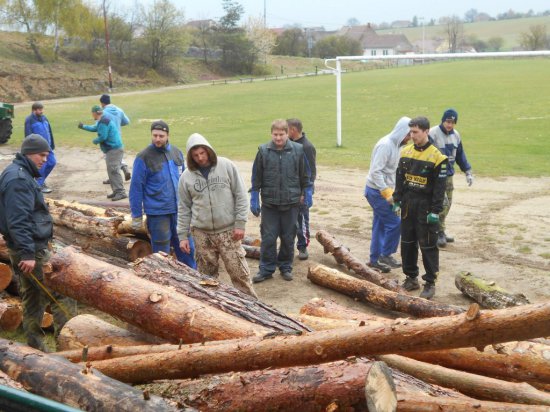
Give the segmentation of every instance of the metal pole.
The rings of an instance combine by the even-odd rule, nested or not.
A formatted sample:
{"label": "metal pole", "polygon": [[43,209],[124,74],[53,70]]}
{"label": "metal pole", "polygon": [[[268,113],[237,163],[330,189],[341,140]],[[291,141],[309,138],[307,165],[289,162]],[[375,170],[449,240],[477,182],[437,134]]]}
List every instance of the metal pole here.
{"label": "metal pole", "polygon": [[342,113],[341,90],[341,61],[336,59],[336,67],[337,87],[336,91],[337,103],[337,147],[341,147],[342,135]]}
{"label": "metal pole", "polygon": [[264,0],[264,11],[263,15],[264,19],[264,28],[268,27],[267,26],[266,21],[266,0]]}
{"label": "metal pole", "polygon": [[107,19],[106,4],[106,0],[103,0],[103,8],[104,24],[105,36],[106,48],[107,58],[108,70],[109,88],[109,92],[111,92],[113,87],[112,78],[111,60],[110,55],[109,35]]}

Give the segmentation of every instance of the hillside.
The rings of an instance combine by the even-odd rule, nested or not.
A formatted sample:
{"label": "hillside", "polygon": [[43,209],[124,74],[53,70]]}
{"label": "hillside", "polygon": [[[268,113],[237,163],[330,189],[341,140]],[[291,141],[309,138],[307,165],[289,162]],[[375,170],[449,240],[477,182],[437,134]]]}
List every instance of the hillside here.
{"label": "hillside", "polygon": [[[501,37],[504,41],[502,51],[510,51],[518,48],[521,33],[528,32],[531,26],[544,24],[550,33],[550,16],[543,17],[537,17],[516,19],[468,23],[464,23],[464,31],[466,37],[473,35],[479,39],[486,41],[492,37]],[[423,27],[415,27],[400,29],[377,30],[377,34],[405,34],[411,43],[421,42],[423,35]],[[445,38],[445,26],[435,25],[437,26],[424,26],[426,40],[441,38]]]}

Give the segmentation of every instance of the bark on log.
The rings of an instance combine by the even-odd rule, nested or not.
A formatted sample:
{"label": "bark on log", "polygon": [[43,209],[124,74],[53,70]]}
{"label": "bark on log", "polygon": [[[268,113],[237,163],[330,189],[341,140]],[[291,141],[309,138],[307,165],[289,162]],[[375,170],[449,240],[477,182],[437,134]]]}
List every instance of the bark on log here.
{"label": "bark on log", "polygon": [[419,394],[410,394],[398,394],[398,400],[397,411],[400,412],[496,412],[548,412],[548,407],[531,405],[483,401],[472,399],[464,399],[446,398],[440,397],[436,398]]}
{"label": "bark on log", "polygon": [[90,411],[126,411],[130,412],[141,411],[176,411],[174,407],[168,405],[161,397],[151,396],[149,400],[145,400],[142,392],[122,383],[105,376],[97,371],[85,373],[80,365],[76,365],[60,357],[49,355],[37,350],[0,338],[0,369],[13,379],[15,379],[31,392],[68,405]]}
{"label": "bark on log", "polygon": [[13,278],[13,274],[12,269],[10,264],[0,263],[0,291],[2,291],[6,289],[11,282]]}
{"label": "bark on log", "polygon": [[259,260],[260,258],[260,248],[258,247],[242,244],[242,246],[245,251],[246,255],[245,254],[246,257]]}
{"label": "bark on log", "polygon": [[[364,391],[365,378],[373,361],[362,358],[354,359],[310,366],[215,375],[193,380],[180,380],[160,381],[140,386],[140,388],[175,401],[187,404],[200,410],[211,411],[295,411],[305,412],[335,410],[342,411],[351,410],[366,411]],[[446,399],[468,400],[470,399],[454,391],[426,383],[396,370],[391,370],[399,395],[413,394]]]}
{"label": "bark on log", "polygon": [[380,320],[373,320],[367,321],[359,320],[355,320],[333,319],[307,315],[303,314],[296,316],[296,319],[308,326],[315,331],[336,329],[339,328],[354,328],[361,327],[366,325],[384,327],[392,323],[393,321],[389,319],[380,318]]}
{"label": "bark on log", "polygon": [[550,331],[550,303],[523,306],[500,310],[484,311],[474,320],[468,321],[461,315],[416,320],[398,319],[385,328],[368,326],[307,333],[300,336],[281,336],[240,339],[209,346],[189,345],[177,351],[148,355],[139,355],[95,362],[94,366],[108,375],[122,381],[135,383],[155,380],[196,377],[202,374],[262,369],[268,367],[280,367],[313,364],[343,359],[349,356],[363,356],[377,354],[385,354],[475,346],[479,347],[486,344],[548,335]]}
{"label": "bark on log", "polygon": [[264,335],[270,330],[235,317],[175,291],[170,288],[140,278],[129,271],[89,257],[72,247],[67,247],[57,253],[51,260],[53,272],[45,275],[44,283],[55,291],[101,310],[138,327],[147,332],[174,342],[199,342],[207,340],[221,340],[239,337]]}
{"label": "bark on log", "polygon": [[525,383],[514,383],[460,371],[453,370],[448,368],[419,361],[396,355],[381,355],[376,357],[385,362],[392,367],[414,376],[427,382],[455,389],[464,394],[478,399],[502,402],[516,403],[536,405],[550,405],[550,394],[545,393],[534,388],[530,385]]}
{"label": "bark on log", "polygon": [[405,294],[406,292],[399,284],[397,280],[387,278],[377,271],[368,267],[358,259],[353,256],[348,248],[343,245],[338,243],[335,238],[331,236],[328,232],[321,230],[316,233],[316,238],[324,248],[324,253],[331,253],[338,264],[344,264],[347,268],[355,273],[359,277],[391,291]]}
{"label": "bark on log", "polygon": [[157,344],[162,342],[162,339],[145,333],[132,332],[107,322],[91,314],[82,314],[72,318],[63,326],[57,339],[57,346],[58,350],[62,351],[74,349],[80,349],[85,346],[94,347],[105,345],[127,346]]}
{"label": "bark on log", "polygon": [[10,262],[9,254],[7,246],[5,241],[2,235],[0,233],[0,260],[7,262]]}
{"label": "bark on log", "polygon": [[391,319],[371,314],[361,312],[357,310],[346,307],[337,303],[333,299],[313,298],[301,307],[300,312],[301,314],[325,318],[345,320],[355,320],[368,322],[373,321],[391,320]]}
{"label": "bark on log", "polygon": [[308,331],[312,329],[245,293],[241,292],[232,286],[223,283],[201,274],[178,261],[172,257],[160,253],[156,253],[139,260],[132,265],[134,272],[139,276],[150,281],[173,288],[178,292],[217,308],[225,312],[262,326],[271,330],[284,332],[295,331]]}
{"label": "bark on log", "polygon": [[26,391],[24,387],[18,382],[2,371],[0,369],[0,385],[6,386],[12,388],[23,391]]}
{"label": "bark on log", "polygon": [[340,292],[352,297],[369,303],[380,308],[405,313],[417,317],[430,317],[445,316],[462,313],[464,309],[454,306],[439,303],[417,297],[395,292],[381,287],[373,283],[344,274],[334,269],[321,265],[309,268],[307,277],[311,282]]}
{"label": "bark on log", "polygon": [[469,272],[461,272],[455,276],[455,286],[465,295],[481,305],[481,307],[491,309],[499,309],[531,303],[523,294],[513,294],[500,287],[493,282],[489,282],[475,276]]}

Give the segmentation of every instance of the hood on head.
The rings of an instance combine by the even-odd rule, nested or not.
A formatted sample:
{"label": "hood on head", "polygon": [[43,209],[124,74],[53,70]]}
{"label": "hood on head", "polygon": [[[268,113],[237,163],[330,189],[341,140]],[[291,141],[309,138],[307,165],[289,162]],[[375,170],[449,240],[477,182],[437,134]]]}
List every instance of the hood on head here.
{"label": "hood on head", "polygon": [[192,158],[191,153],[192,149],[198,146],[203,146],[209,153],[210,161],[212,166],[217,165],[217,155],[213,148],[210,144],[205,137],[198,133],[194,133],[189,136],[186,146],[186,150],[187,154],[186,156],[187,162],[187,167],[191,170],[197,170],[198,166]]}
{"label": "hood on head", "polygon": [[398,146],[401,144],[405,137],[410,131],[409,123],[411,119],[405,116],[400,118],[394,127],[394,129],[387,135],[389,139],[393,142]]}

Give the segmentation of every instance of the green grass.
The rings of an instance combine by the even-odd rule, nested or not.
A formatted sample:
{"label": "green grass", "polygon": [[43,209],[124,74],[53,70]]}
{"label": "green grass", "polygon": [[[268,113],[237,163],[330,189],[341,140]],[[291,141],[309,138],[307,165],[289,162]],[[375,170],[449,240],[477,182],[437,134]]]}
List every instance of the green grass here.
{"label": "green grass", "polygon": [[[343,147],[336,149],[335,78],[331,75],[287,80],[215,86],[123,96],[113,96],[113,103],[123,107],[133,123],[122,130],[127,149],[138,152],[150,142],[150,120],[162,118],[171,125],[171,142],[184,149],[187,138],[192,132],[199,132],[209,139],[219,154],[238,160],[253,160],[259,144],[270,140],[270,122],[276,118],[298,117],[302,119],[306,131],[316,146],[320,164],[364,170],[368,168],[372,147],[380,137],[388,133],[401,116],[425,115],[438,125],[443,109],[452,106],[459,111],[458,129],[462,135],[466,152],[476,174],[490,176],[549,176],[550,153],[548,97],[550,93],[550,59],[460,61],[345,74],[343,78]],[[71,101],[46,104],[46,112],[52,124],[58,146],[79,146],[92,148],[93,134],[77,129],[78,120],[91,123],[90,106],[97,103],[98,95],[78,102]],[[28,104],[17,107],[13,144],[20,145],[24,118],[30,109]]]}

